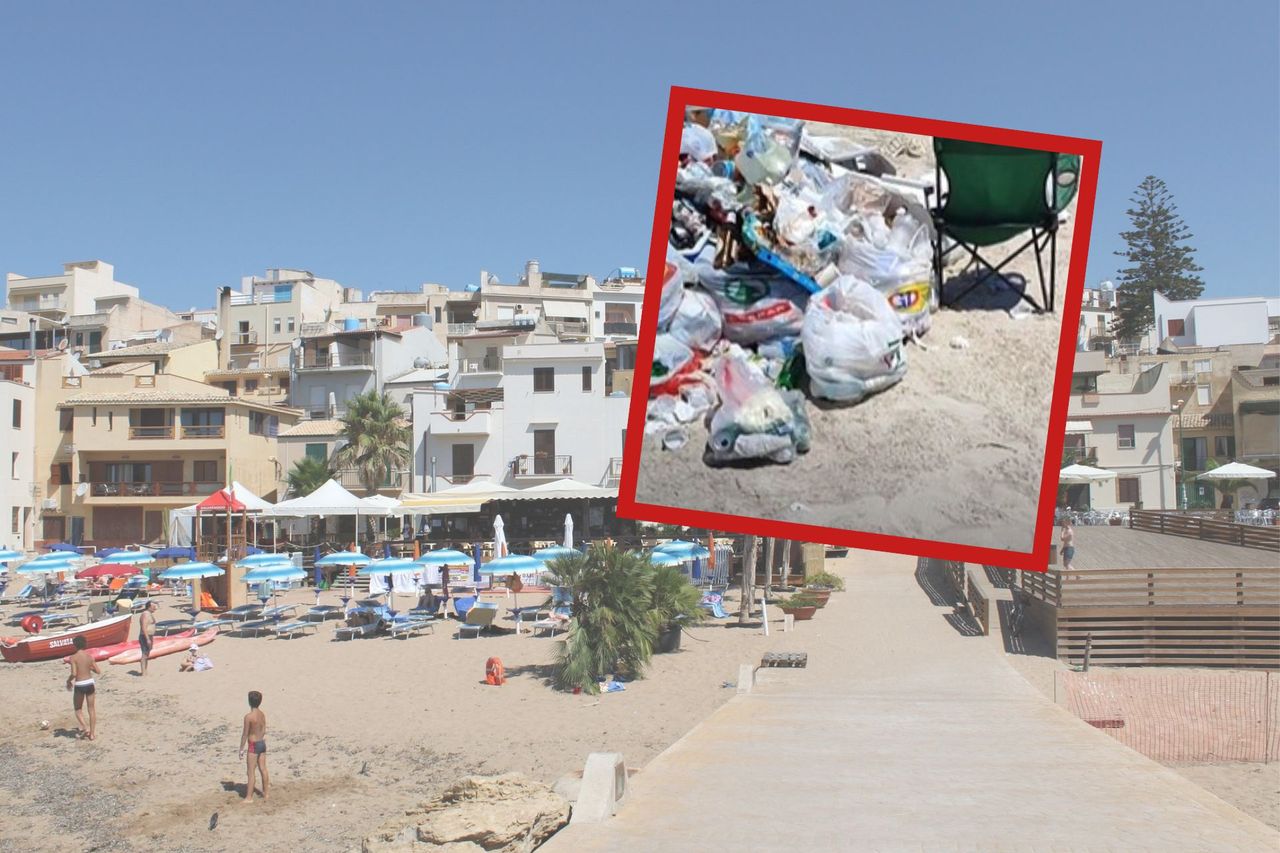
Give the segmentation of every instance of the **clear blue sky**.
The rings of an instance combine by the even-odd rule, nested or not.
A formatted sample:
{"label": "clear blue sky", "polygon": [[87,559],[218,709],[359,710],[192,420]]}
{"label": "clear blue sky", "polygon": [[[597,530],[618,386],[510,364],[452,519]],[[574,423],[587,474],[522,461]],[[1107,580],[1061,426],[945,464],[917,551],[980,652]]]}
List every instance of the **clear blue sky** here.
{"label": "clear blue sky", "polygon": [[677,84],[1102,139],[1104,149],[1088,281],[1113,276],[1129,196],[1145,174],[1165,179],[1193,233],[1209,296],[1274,293],[1279,285],[1280,23],[1275,0],[1249,0],[1217,8],[1197,2],[1104,2],[872,3],[843,12],[841,6],[739,2],[716,11],[694,12],[692,3],[520,3],[446,4],[264,3],[5,3],[0,16],[0,269],[30,275],[55,273],[64,261],[102,257],[148,298],[175,307],[213,304],[212,287],[276,266],[299,266],[356,287],[405,289],[430,280],[456,287],[475,282],[482,267],[510,280],[532,256],[548,271],[605,273],[617,265],[645,265],[668,87]]}

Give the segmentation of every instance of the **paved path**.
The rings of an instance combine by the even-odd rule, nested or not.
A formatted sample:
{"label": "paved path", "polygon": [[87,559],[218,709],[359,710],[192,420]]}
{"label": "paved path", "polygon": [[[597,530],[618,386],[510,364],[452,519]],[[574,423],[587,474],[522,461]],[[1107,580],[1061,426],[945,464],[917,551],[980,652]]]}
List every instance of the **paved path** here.
{"label": "paved path", "polygon": [[542,849],[551,853],[602,851],[910,851],[1280,850],[1279,834],[1173,772],[1127,749],[1048,701],[1010,668],[993,638],[962,636],[947,619],[951,609],[928,595],[929,578],[916,576],[915,558],[854,551],[838,568],[850,582],[812,622],[771,638],[773,648],[810,652],[807,670],[764,670],[753,694],[736,697],[633,777],[630,792],[618,815],[603,825],[567,827]]}

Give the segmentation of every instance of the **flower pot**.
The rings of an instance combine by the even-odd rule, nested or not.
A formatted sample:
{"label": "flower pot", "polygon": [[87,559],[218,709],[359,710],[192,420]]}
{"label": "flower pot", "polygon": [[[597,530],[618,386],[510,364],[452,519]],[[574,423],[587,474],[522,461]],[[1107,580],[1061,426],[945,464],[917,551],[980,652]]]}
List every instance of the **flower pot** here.
{"label": "flower pot", "polygon": [[817,606],[808,606],[806,607],[798,607],[790,608],[786,607],[780,608],[786,613],[792,615],[796,621],[800,621],[811,620],[816,612]]}
{"label": "flower pot", "polygon": [[674,623],[665,627],[658,635],[655,651],[657,653],[672,653],[679,650],[681,638],[681,629],[680,625]]}
{"label": "flower pot", "polygon": [[830,596],[830,591],[807,590],[805,595],[815,601],[817,607],[824,607],[828,601]]}

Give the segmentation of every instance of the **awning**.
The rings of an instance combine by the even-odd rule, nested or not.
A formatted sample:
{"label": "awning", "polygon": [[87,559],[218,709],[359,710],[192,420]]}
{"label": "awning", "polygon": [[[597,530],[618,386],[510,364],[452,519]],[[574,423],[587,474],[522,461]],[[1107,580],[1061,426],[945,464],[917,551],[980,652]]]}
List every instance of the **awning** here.
{"label": "awning", "polygon": [[537,486],[495,496],[494,500],[542,500],[565,499],[617,499],[618,490],[599,487],[568,478],[564,478]]}
{"label": "awning", "polygon": [[1083,420],[1067,420],[1065,432],[1068,434],[1079,433],[1091,433],[1093,429],[1091,421]]}
{"label": "awning", "polygon": [[587,303],[581,302],[562,300],[544,299],[542,303],[543,315],[548,318],[589,319],[589,308]]}

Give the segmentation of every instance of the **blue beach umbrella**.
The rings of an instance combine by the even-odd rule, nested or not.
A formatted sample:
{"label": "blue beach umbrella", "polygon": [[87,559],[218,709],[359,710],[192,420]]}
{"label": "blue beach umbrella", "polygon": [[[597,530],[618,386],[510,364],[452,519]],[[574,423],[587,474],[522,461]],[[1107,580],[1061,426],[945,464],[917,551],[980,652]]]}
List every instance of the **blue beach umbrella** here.
{"label": "blue beach umbrella", "polygon": [[63,542],[61,543],[56,543],[52,545],[46,546],[47,550],[51,552],[71,552],[79,554],[80,550],[78,546],[68,543]]}
{"label": "blue beach umbrella", "polygon": [[526,573],[545,570],[546,566],[544,561],[530,556],[513,554],[490,561],[490,562],[481,566],[478,571],[483,574],[497,574]]}
{"label": "blue beach umbrella", "polygon": [[150,552],[121,550],[102,559],[101,562],[105,564],[132,565],[138,565],[155,562],[155,558]]}
{"label": "blue beach umbrella", "polygon": [[482,551],[480,543],[473,544],[473,563],[472,582],[478,584],[480,580],[480,572],[482,564]]}
{"label": "blue beach umbrella", "polygon": [[24,555],[20,552],[8,549],[0,550],[0,563],[7,563],[23,559]]}
{"label": "blue beach umbrella", "polygon": [[560,545],[535,550],[532,556],[537,559],[544,561],[566,557],[580,556],[581,552],[576,549]]}
{"label": "blue beach umbrella", "polygon": [[470,566],[473,562],[473,557],[455,549],[440,549],[423,553],[415,562],[423,565],[444,566]]}
{"label": "blue beach umbrella", "polygon": [[158,559],[179,559],[184,558],[190,560],[195,560],[195,549],[190,547],[170,546],[157,551],[152,555]]}
{"label": "blue beach umbrella", "polygon": [[650,556],[650,563],[656,566],[674,566],[681,565],[687,559],[678,555],[655,551]]}
{"label": "blue beach umbrella", "polygon": [[191,562],[172,567],[163,571],[157,578],[161,580],[191,580],[218,576],[224,574],[225,570],[223,568],[207,562]]}
{"label": "blue beach umbrella", "polygon": [[[420,571],[422,567],[419,563],[407,558],[387,558],[373,561],[358,570],[358,574],[371,576],[376,575],[385,575],[408,574]],[[394,617],[394,599],[395,591],[393,585],[389,587],[388,599],[391,604],[389,609]]]}
{"label": "blue beach umbrella", "polygon": [[250,567],[254,567],[268,565],[273,565],[279,563],[287,563],[292,564],[292,560],[288,555],[281,553],[268,553],[259,551],[259,552],[249,554],[245,557],[237,561],[236,565]]}

